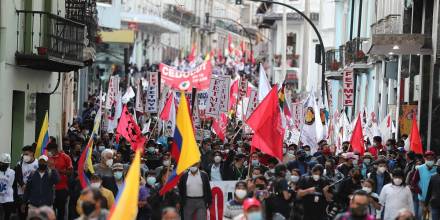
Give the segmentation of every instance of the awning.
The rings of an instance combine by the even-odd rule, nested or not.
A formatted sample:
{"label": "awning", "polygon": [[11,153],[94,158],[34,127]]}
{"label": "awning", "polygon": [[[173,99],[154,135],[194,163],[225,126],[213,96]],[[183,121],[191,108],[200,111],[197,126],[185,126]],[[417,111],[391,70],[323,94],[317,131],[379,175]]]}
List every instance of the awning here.
{"label": "awning", "polygon": [[372,36],[372,46],[370,49],[369,54],[374,55],[407,55],[414,54],[427,55],[432,54],[432,42],[431,38],[427,35],[419,34],[378,34]]}
{"label": "awning", "polygon": [[143,14],[133,13],[122,12],[121,14],[122,22],[129,23],[137,23],[140,30],[156,33],[177,33],[181,31],[181,30],[180,26],[168,20],[158,16],[154,15],[147,15]]}
{"label": "awning", "polygon": [[99,33],[101,37],[103,43],[123,43],[132,44],[134,41],[134,31],[132,30],[115,30],[111,31],[103,31]]}

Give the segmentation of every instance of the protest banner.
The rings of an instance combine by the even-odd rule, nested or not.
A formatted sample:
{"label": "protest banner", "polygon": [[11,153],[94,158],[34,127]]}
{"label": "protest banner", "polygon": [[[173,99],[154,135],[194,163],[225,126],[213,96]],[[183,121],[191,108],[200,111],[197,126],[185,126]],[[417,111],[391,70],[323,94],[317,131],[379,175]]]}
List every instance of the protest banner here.
{"label": "protest banner", "polygon": [[234,198],[235,186],[235,185],[237,181],[211,181],[210,184],[211,185],[212,199],[213,199],[212,204],[209,210],[208,211],[208,219],[213,220],[221,220],[223,219],[223,215],[224,207],[226,207],[226,203],[230,200]]}
{"label": "protest banner", "polygon": [[112,109],[112,107],[116,102],[116,96],[119,92],[119,77],[117,76],[111,76],[109,80],[109,84],[105,106],[106,109]]}
{"label": "protest banner", "polygon": [[213,76],[211,80],[211,82],[209,90],[209,98],[207,103],[206,116],[209,116],[214,118],[218,118],[220,114],[221,113],[225,113],[228,111],[229,93],[230,77],[228,76]]}
{"label": "protest banner", "polygon": [[145,105],[146,112],[153,113],[157,113],[158,111],[158,72],[150,72],[149,75],[149,83],[147,92],[147,96],[146,107]]}
{"label": "protest banner", "polygon": [[249,99],[249,101],[247,106],[246,115],[246,119],[249,118],[249,117],[254,110],[255,110],[258,105],[258,92],[256,88],[251,88]]}
{"label": "protest banner", "polygon": [[162,63],[158,66],[161,73],[161,79],[163,79],[165,84],[169,86],[174,89],[183,90],[190,90],[191,88],[195,88],[201,90],[207,89],[209,88],[212,71],[212,66],[210,60],[204,62],[190,71],[183,71],[179,70],[174,67]]}

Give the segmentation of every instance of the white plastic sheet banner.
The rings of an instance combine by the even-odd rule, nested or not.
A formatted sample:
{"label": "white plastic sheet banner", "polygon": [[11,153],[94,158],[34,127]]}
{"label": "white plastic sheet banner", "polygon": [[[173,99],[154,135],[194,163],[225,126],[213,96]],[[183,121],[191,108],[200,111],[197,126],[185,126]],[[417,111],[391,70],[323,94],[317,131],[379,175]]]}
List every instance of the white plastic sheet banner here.
{"label": "white plastic sheet banner", "polygon": [[150,72],[149,75],[149,84],[147,92],[146,112],[153,113],[157,113],[158,111],[158,72]]}
{"label": "white plastic sheet banner", "polygon": [[230,81],[231,80],[229,76],[212,76],[210,85],[209,94],[209,98],[207,103],[206,116],[217,118],[219,117],[220,113],[224,113],[228,112]]}

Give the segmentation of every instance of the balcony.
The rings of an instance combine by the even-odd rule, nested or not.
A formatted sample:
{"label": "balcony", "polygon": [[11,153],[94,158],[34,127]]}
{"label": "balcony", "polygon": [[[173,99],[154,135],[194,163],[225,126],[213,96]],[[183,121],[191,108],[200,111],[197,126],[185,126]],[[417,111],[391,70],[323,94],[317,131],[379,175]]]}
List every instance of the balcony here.
{"label": "balcony", "polygon": [[17,65],[34,69],[56,72],[67,72],[79,69],[84,66],[83,53],[85,38],[85,25],[62,17],[45,12],[39,11],[31,11],[17,10],[17,29],[16,52],[15,56]]}
{"label": "balcony", "polygon": [[336,72],[342,70],[344,67],[343,48],[342,46],[341,49],[331,49],[327,51],[326,52],[326,71],[331,72]]}
{"label": "balcony", "polygon": [[167,7],[163,14],[164,18],[188,28],[195,27],[200,27],[201,24],[200,17],[196,16],[193,12],[185,10],[184,8],[174,5],[167,5]]}
{"label": "balcony", "polygon": [[366,54],[368,51],[369,43],[369,39],[367,38],[355,38],[352,40],[347,42],[344,47],[344,52],[345,64],[348,65],[357,65],[354,67],[362,68],[363,65],[367,64],[368,60],[368,58]]}
{"label": "balcony", "polygon": [[372,48],[370,49],[369,54],[374,55],[407,55],[412,54],[427,55],[432,53],[432,40],[429,35],[421,34],[413,34],[403,33],[402,30],[403,25],[402,24],[400,15],[389,15],[385,17],[372,25],[371,24],[372,34]]}

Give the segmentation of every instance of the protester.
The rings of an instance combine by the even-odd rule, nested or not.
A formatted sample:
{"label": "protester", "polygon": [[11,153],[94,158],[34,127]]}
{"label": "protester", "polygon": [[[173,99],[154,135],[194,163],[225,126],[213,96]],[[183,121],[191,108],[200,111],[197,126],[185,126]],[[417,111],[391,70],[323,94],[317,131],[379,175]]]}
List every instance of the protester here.
{"label": "protester", "polygon": [[388,171],[388,167],[387,162],[385,159],[377,159],[379,160],[375,161],[375,165],[377,166],[376,170],[371,172],[368,177],[374,181],[374,185],[375,187],[374,191],[376,194],[380,194],[383,187],[387,184],[391,182],[391,176]]}
{"label": "protester", "polygon": [[374,220],[375,218],[374,216],[369,214],[368,211],[369,198],[368,193],[362,190],[357,190],[352,194],[349,205],[349,211],[340,214],[334,219],[337,220]]}
{"label": "protester", "polygon": [[374,192],[373,191],[374,185],[374,181],[371,179],[367,179],[363,181],[362,186],[362,190],[366,192],[368,196],[369,200],[368,210],[368,214],[373,215],[371,216],[376,216],[376,211],[381,209],[381,205],[379,202],[379,195]]}
{"label": "protester", "polygon": [[[124,178],[124,169],[122,164],[120,163],[116,163],[112,165],[112,175],[110,176],[102,176],[102,186],[111,191],[112,191],[115,198],[118,194],[119,190],[121,190],[123,186]],[[99,174],[95,172],[95,174],[99,175]]]}
{"label": "protester", "polygon": [[30,210],[43,206],[52,206],[54,202],[54,187],[60,180],[58,172],[48,167],[48,157],[42,154],[38,159],[38,167],[37,171],[32,174],[29,179],[26,185],[25,191],[23,196],[23,200],[27,203]]}
{"label": "protester", "polygon": [[6,153],[1,153],[0,156],[0,205],[3,209],[4,213],[4,217],[5,219],[9,219],[14,209],[14,200],[13,196],[14,192],[13,189],[13,185],[15,177],[15,171],[10,168],[11,158],[10,154]]}
{"label": "protester", "polygon": [[233,219],[237,216],[243,212],[243,201],[245,200],[248,193],[247,189],[247,185],[245,182],[239,181],[235,184],[234,198],[226,203],[223,216],[224,216],[224,219]]}
{"label": "protester", "polygon": [[393,171],[392,176],[392,183],[386,184],[381,191],[379,199],[380,203],[383,207],[384,217],[385,220],[390,220],[395,218],[399,215],[398,211],[402,209],[412,210],[414,209],[413,204],[412,195],[410,190],[408,186],[403,182],[404,174],[402,170],[398,169]]}
{"label": "protester", "polygon": [[108,215],[109,215],[108,210],[102,207],[102,203],[103,205],[105,199],[101,193],[100,189],[95,187],[91,187],[83,190],[81,194],[81,200],[80,204],[81,210],[81,216],[76,220],[89,220],[93,219],[100,220],[106,220]]}
{"label": "protester", "polygon": [[48,164],[52,169],[56,170],[59,175],[60,180],[58,182],[55,186],[55,193],[54,208],[56,212],[57,219],[64,219],[66,212],[66,206],[68,199],[69,195],[68,182],[68,176],[72,175],[73,168],[71,159],[68,155],[61,151],[59,151],[58,145],[54,142],[49,142],[46,148],[47,148],[49,159]]}
{"label": "protester", "polygon": [[23,156],[14,169],[15,173],[14,185],[15,203],[15,207],[17,211],[18,216],[22,219],[26,218],[26,205],[23,200],[24,189],[26,188],[26,184],[30,177],[32,173],[34,173],[38,168],[38,162],[34,156],[35,147],[29,145],[22,148],[22,152]]}
{"label": "protester", "polygon": [[194,164],[189,170],[189,172],[184,173],[179,182],[178,188],[180,193],[181,200],[181,204],[183,209],[183,215],[184,219],[192,219],[192,215],[197,219],[206,219],[206,209],[211,205],[212,201],[211,189],[209,181],[209,176],[205,172],[200,170],[199,167],[200,164]]}
{"label": "protester", "polygon": [[282,216],[288,220],[290,216],[290,211],[292,199],[292,190],[289,190],[289,186],[286,177],[287,169],[284,164],[280,164],[275,167],[275,179],[272,186],[272,195],[266,201],[266,219],[274,219],[274,216],[278,215]]}
{"label": "protester", "polygon": [[262,220],[263,218],[263,211],[261,207],[261,202],[258,200],[254,198],[247,198],[243,203],[243,214],[239,215],[232,220]]}
{"label": "protester", "polygon": [[438,159],[436,165],[436,172],[438,173],[432,176],[431,177],[428,185],[428,189],[426,194],[425,203],[426,208],[430,208],[431,217],[433,220],[436,219],[440,219],[440,159]]}
{"label": "protester", "polygon": [[220,151],[216,151],[215,153],[214,151],[214,162],[209,165],[208,166],[207,172],[209,175],[211,181],[221,181],[223,180],[224,172],[224,164],[222,160],[222,155]]}
{"label": "protester", "polygon": [[[102,186],[102,180],[100,176],[95,174],[91,176],[90,180],[91,182],[90,187],[97,188],[100,192],[102,196],[102,202],[101,207],[107,209],[109,209],[113,206],[115,198],[114,199],[113,193],[109,190]],[[82,204],[84,200],[84,196],[82,194],[77,201],[77,204],[76,209],[79,214],[83,214],[82,211],[81,204]]]}
{"label": "protester", "polygon": [[113,160],[113,151],[109,149],[105,149],[105,150],[101,152],[101,159],[100,163],[93,166],[95,173],[103,177],[111,177],[113,174],[112,170]]}
{"label": "protester", "polygon": [[172,207],[168,207],[162,210],[162,216],[161,220],[179,220],[179,215],[176,209]]}

